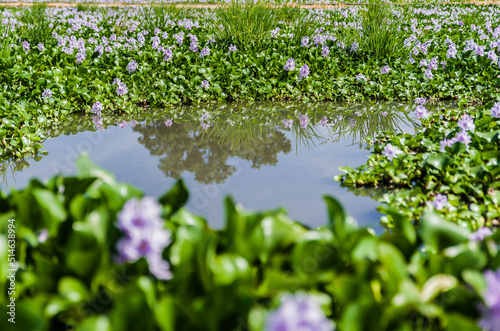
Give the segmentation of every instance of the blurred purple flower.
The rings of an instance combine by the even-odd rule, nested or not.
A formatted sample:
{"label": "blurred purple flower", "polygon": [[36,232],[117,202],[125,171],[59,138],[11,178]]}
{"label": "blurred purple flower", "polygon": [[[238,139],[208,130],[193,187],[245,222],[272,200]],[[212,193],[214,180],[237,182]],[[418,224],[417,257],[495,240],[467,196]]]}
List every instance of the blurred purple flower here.
{"label": "blurred purple flower", "polygon": [[48,230],[44,228],[44,229],[41,230],[36,232],[38,242],[41,243],[43,243],[48,239],[49,235]]}
{"label": "blurred purple flower", "polygon": [[26,41],[25,40],[22,44],[23,50],[24,48],[26,55],[30,49],[30,44]]}
{"label": "blurred purple flower", "polygon": [[300,114],[299,116],[299,120],[301,128],[306,128],[308,126],[309,120],[307,114]]}
{"label": "blurred purple flower", "polygon": [[204,121],[208,119],[209,117],[209,116],[208,112],[204,111],[203,110],[201,117],[201,121]]}
{"label": "blurred purple flower", "polygon": [[447,207],[449,203],[446,195],[438,194],[437,194],[432,203],[432,204],[436,210],[441,210],[446,207]]}
{"label": "blurred purple flower", "polygon": [[387,144],[384,148],[384,151],[381,153],[385,156],[391,161],[392,161],[394,157],[395,157],[399,154],[404,153],[396,147],[391,144]]}
{"label": "blurred purple flower", "polygon": [[204,47],[201,51],[200,54],[200,58],[202,58],[206,56],[210,55],[210,49],[208,47]]}
{"label": "blurred purple flower", "polygon": [[128,93],[128,89],[126,85],[122,82],[120,81],[118,84],[116,91],[118,96],[122,96]]}
{"label": "blurred purple flower", "polygon": [[390,67],[386,65],[387,66],[385,66],[381,69],[381,73],[384,74],[388,74],[391,70],[391,68]]}
{"label": "blurred purple flower", "polygon": [[135,60],[131,60],[128,64],[126,68],[129,73],[132,73],[136,71],[138,67],[138,65],[136,61]]}
{"label": "blurred purple flower", "polygon": [[209,82],[207,80],[203,80],[200,86],[202,88],[208,88],[209,86]]}
{"label": "blurred purple flower", "polygon": [[92,107],[90,111],[95,113],[97,114],[101,112],[102,111],[104,106],[103,105],[100,101],[96,101]]}
{"label": "blurred purple flower", "polygon": [[367,81],[367,78],[361,73],[357,75],[356,76],[356,80],[362,80]]}
{"label": "blurred purple flower", "polygon": [[305,36],[301,39],[301,47],[309,47],[309,37]]}
{"label": "blurred purple flower", "polygon": [[495,103],[493,107],[492,107],[490,111],[491,111],[491,116],[495,118],[500,118],[500,102],[496,103]]}
{"label": "blurred purple flower", "polygon": [[319,304],[314,299],[314,298],[302,293],[299,293],[294,295],[288,294],[283,296],[280,307],[276,310],[270,313],[267,319],[265,327],[265,331],[296,331],[300,330],[309,331],[334,331],[334,323],[327,319]]}
{"label": "blurred purple flower", "polygon": [[323,126],[326,126],[328,122],[328,120],[326,116],[325,116],[320,120],[320,124]]}
{"label": "blurred purple flower", "polygon": [[126,128],[127,124],[128,123],[124,120],[120,122],[115,123],[119,126],[120,129],[122,129]]}
{"label": "blurred purple flower", "polygon": [[492,234],[492,232],[491,228],[487,227],[481,227],[476,231],[472,233],[469,237],[469,240],[478,242],[484,240],[484,239]]}
{"label": "blurred purple flower", "polygon": [[416,117],[420,119],[424,119],[428,117],[429,117],[430,113],[423,105],[418,105],[416,108],[415,113]]}
{"label": "blurred purple flower", "polygon": [[286,63],[283,68],[286,71],[293,71],[295,68],[295,60],[293,58],[289,58],[286,62]]}
{"label": "blurred purple flower", "polygon": [[307,64],[304,64],[301,68],[299,73],[299,77],[300,79],[307,78],[310,73],[310,72],[309,68]]}
{"label": "blurred purple flower", "polygon": [[172,119],[168,119],[164,121],[164,124],[168,127],[172,126],[173,122],[173,121]]}
{"label": "blurred purple flower", "polygon": [[287,128],[291,128],[293,124],[294,120],[292,119],[283,119],[283,123],[286,129]]}
{"label": "blurred purple flower", "polygon": [[479,322],[479,326],[483,329],[487,331],[500,331],[500,268],[496,271],[488,270],[484,272],[484,276],[487,284],[487,289],[483,295],[484,300],[484,304],[481,303],[479,306],[482,316]]}
{"label": "blurred purple flower", "polygon": [[136,120],[132,120],[127,123],[132,127],[135,127],[138,123],[138,121]]}
{"label": "blurred purple flower", "polygon": [[475,128],[474,120],[467,114],[464,114],[457,123],[457,126],[463,130],[466,131],[470,131],[474,132]]}
{"label": "blurred purple flower", "polygon": [[380,114],[385,117],[386,116],[389,114],[385,111],[382,111]]}
{"label": "blurred purple flower", "polygon": [[322,51],[321,53],[323,57],[328,57],[328,56],[330,52],[329,47],[327,45],[323,45],[322,47]]}
{"label": "blurred purple flower", "polygon": [[204,129],[202,130],[206,130],[210,127],[210,123],[209,122],[205,123],[202,121],[200,123],[202,128]]}
{"label": "blurred purple flower", "polygon": [[237,50],[236,46],[235,46],[231,44],[228,49],[229,52],[236,52]]}
{"label": "blurred purple flower", "polygon": [[419,97],[415,99],[414,102],[415,103],[421,105],[423,105],[427,103],[427,99],[423,97]]}
{"label": "blurred purple flower", "polygon": [[50,89],[46,89],[42,92],[42,96],[44,100],[52,98],[52,91]]}

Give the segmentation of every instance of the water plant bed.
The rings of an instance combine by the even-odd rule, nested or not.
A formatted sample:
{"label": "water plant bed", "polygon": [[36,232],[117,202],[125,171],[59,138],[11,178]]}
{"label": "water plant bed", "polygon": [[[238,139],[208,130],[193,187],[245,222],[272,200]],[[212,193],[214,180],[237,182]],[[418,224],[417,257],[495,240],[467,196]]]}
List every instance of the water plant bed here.
{"label": "water plant bed", "polygon": [[0,243],[0,330],[198,331],[397,330],[500,331],[500,66],[500,9],[497,5],[441,4],[409,4],[405,6],[372,0],[362,5],[327,9],[309,9],[258,2],[232,2],[216,8],[189,8],[166,3],[102,8],[82,4],[58,9],[39,2],[25,8],[1,8],[0,15]]}
{"label": "water plant bed", "polygon": [[[304,101],[393,99],[412,100],[417,97],[440,99],[456,99],[462,103],[481,102],[497,98],[500,83],[497,52],[498,27],[498,8],[494,6],[442,5],[395,7],[376,5],[361,7],[317,11],[294,8],[269,8],[261,4],[234,5],[214,10],[178,8],[172,5],[153,7],[107,9],[87,8],[46,8],[42,3],[26,9],[3,9],[2,14],[2,44],[0,62],[0,118],[1,156],[21,157],[40,148],[44,130],[57,125],[71,112],[90,112],[97,102],[103,103],[103,112],[129,112],[137,105],[165,106],[186,103],[262,100],[300,100]],[[242,23],[250,25],[251,30],[241,29]]]}

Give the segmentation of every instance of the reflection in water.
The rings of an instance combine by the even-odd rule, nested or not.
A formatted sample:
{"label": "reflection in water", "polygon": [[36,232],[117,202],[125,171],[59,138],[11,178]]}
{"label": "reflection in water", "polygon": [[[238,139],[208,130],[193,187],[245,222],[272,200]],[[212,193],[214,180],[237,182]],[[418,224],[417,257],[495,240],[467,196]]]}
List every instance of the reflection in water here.
{"label": "reflection in water", "polygon": [[[379,103],[349,104],[318,103],[314,104],[245,103],[247,104],[224,104],[186,106],[166,109],[151,109],[123,117],[115,115],[103,116],[104,127],[114,126],[117,121],[126,120],[136,120],[141,123],[132,130],[142,135],[138,140],[152,155],[160,157],[158,168],[168,177],[179,178],[184,171],[193,173],[197,182],[207,184],[223,182],[235,172],[235,167],[231,163],[231,158],[236,157],[250,161],[253,167],[258,169],[263,165],[277,165],[279,152],[286,154],[292,150],[292,143],[286,136],[286,130],[290,130],[298,152],[299,147],[314,148],[317,143],[324,144],[351,138],[353,143],[361,147],[365,138],[387,130],[399,130],[403,126],[416,125],[407,114],[414,109],[414,105]],[[53,138],[62,135],[73,135],[79,132],[96,131],[89,116],[76,116],[48,135]],[[6,176],[30,166],[27,160],[5,160],[0,165],[1,184],[5,184]],[[205,112],[209,114],[211,127],[205,131],[200,128],[200,116]],[[321,119],[326,116],[328,120],[328,134],[319,134],[317,128]],[[307,114],[310,124],[305,128],[300,127],[299,119],[300,114]],[[295,121],[290,129],[285,128],[282,121],[287,118]],[[163,121],[167,118],[173,119],[174,123],[171,127],[166,127]],[[42,155],[28,160],[40,161]]]}
{"label": "reflection in water", "polygon": [[[277,165],[277,153],[282,152],[287,153],[291,151],[291,142],[285,138],[284,134],[276,129],[268,128],[259,132],[242,128],[224,127],[220,125],[209,134],[192,125],[187,124],[181,125],[175,124],[168,128],[161,120],[149,124],[136,126],[134,130],[142,135],[139,139],[139,143],[149,150],[151,155],[160,156],[158,168],[168,177],[179,178],[184,171],[194,172],[196,181],[204,184],[221,183],[234,173],[236,169],[233,165],[228,164],[228,159],[235,156],[252,162],[252,168],[259,168],[263,165]],[[241,137],[244,133],[252,134],[248,140]],[[245,149],[240,148],[238,141],[245,145]],[[236,140],[230,140],[226,138],[230,136]],[[228,135],[220,135],[226,131]]]}

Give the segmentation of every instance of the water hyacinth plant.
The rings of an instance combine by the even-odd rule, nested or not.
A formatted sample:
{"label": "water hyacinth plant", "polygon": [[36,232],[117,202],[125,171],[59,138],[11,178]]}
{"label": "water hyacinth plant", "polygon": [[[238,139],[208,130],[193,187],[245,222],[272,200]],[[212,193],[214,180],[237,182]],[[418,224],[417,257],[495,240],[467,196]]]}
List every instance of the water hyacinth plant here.
{"label": "water hyacinth plant", "polygon": [[[324,226],[312,230],[289,219],[283,209],[246,213],[229,198],[225,198],[226,224],[221,230],[211,229],[203,218],[193,215],[183,207],[190,195],[180,180],[170,190],[159,198],[144,197],[141,191],[127,184],[117,182],[111,174],[91,163],[86,156],[77,161],[78,175],[69,177],[57,176],[44,183],[34,180],[24,189],[0,195],[0,240],[7,243],[9,224],[15,224],[18,238],[16,248],[24,252],[11,267],[14,271],[1,268],[0,286],[9,287],[11,271],[16,274],[16,320],[30,330],[80,329],[85,326],[97,331],[103,324],[111,331],[135,328],[145,330],[236,330],[242,327],[258,331],[293,330],[372,330],[405,329],[415,324],[428,323],[430,330],[441,330],[444,322],[458,330],[496,330],[498,314],[500,256],[498,251],[490,248],[500,245],[500,231],[496,230],[479,242],[470,242],[471,231],[444,220],[434,212],[425,212],[418,232],[402,212],[392,211],[395,226],[392,231],[377,236],[372,229],[358,227],[336,199],[326,196],[325,201],[330,215]],[[9,311],[7,290],[0,297],[0,310],[5,316]],[[3,318],[0,327],[8,330],[12,324]],[[1,249],[0,257],[7,261],[8,250]],[[361,312],[364,318],[353,318]],[[58,313],[53,313],[55,301]]]}

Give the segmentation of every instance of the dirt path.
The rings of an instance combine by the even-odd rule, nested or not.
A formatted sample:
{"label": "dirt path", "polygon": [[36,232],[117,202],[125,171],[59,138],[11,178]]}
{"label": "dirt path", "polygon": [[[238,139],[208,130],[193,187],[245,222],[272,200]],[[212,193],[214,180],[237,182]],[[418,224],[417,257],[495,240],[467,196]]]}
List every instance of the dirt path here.
{"label": "dirt path", "polygon": [[[358,4],[351,3],[337,4],[322,4],[300,5],[293,3],[286,5],[292,7],[296,7],[316,9],[324,9],[354,6],[360,5]],[[134,6],[143,6],[149,4],[120,3],[81,3],[84,5],[102,7],[111,7]],[[220,6],[220,4],[206,4],[200,3],[196,4],[188,3],[178,3],[176,7],[197,8],[216,8]],[[487,1],[475,1],[455,2],[451,2],[447,4],[458,4],[462,3],[478,5],[488,5],[492,4],[496,5],[500,5],[500,0],[495,0],[493,1],[489,0]],[[0,7],[14,7],[31,6],[33,2],[0,2]],[[79,3],[71,2],[47,2],[48,7],[76,7]],[[395,3],[398,5],[406,5],[403,3]]]}

